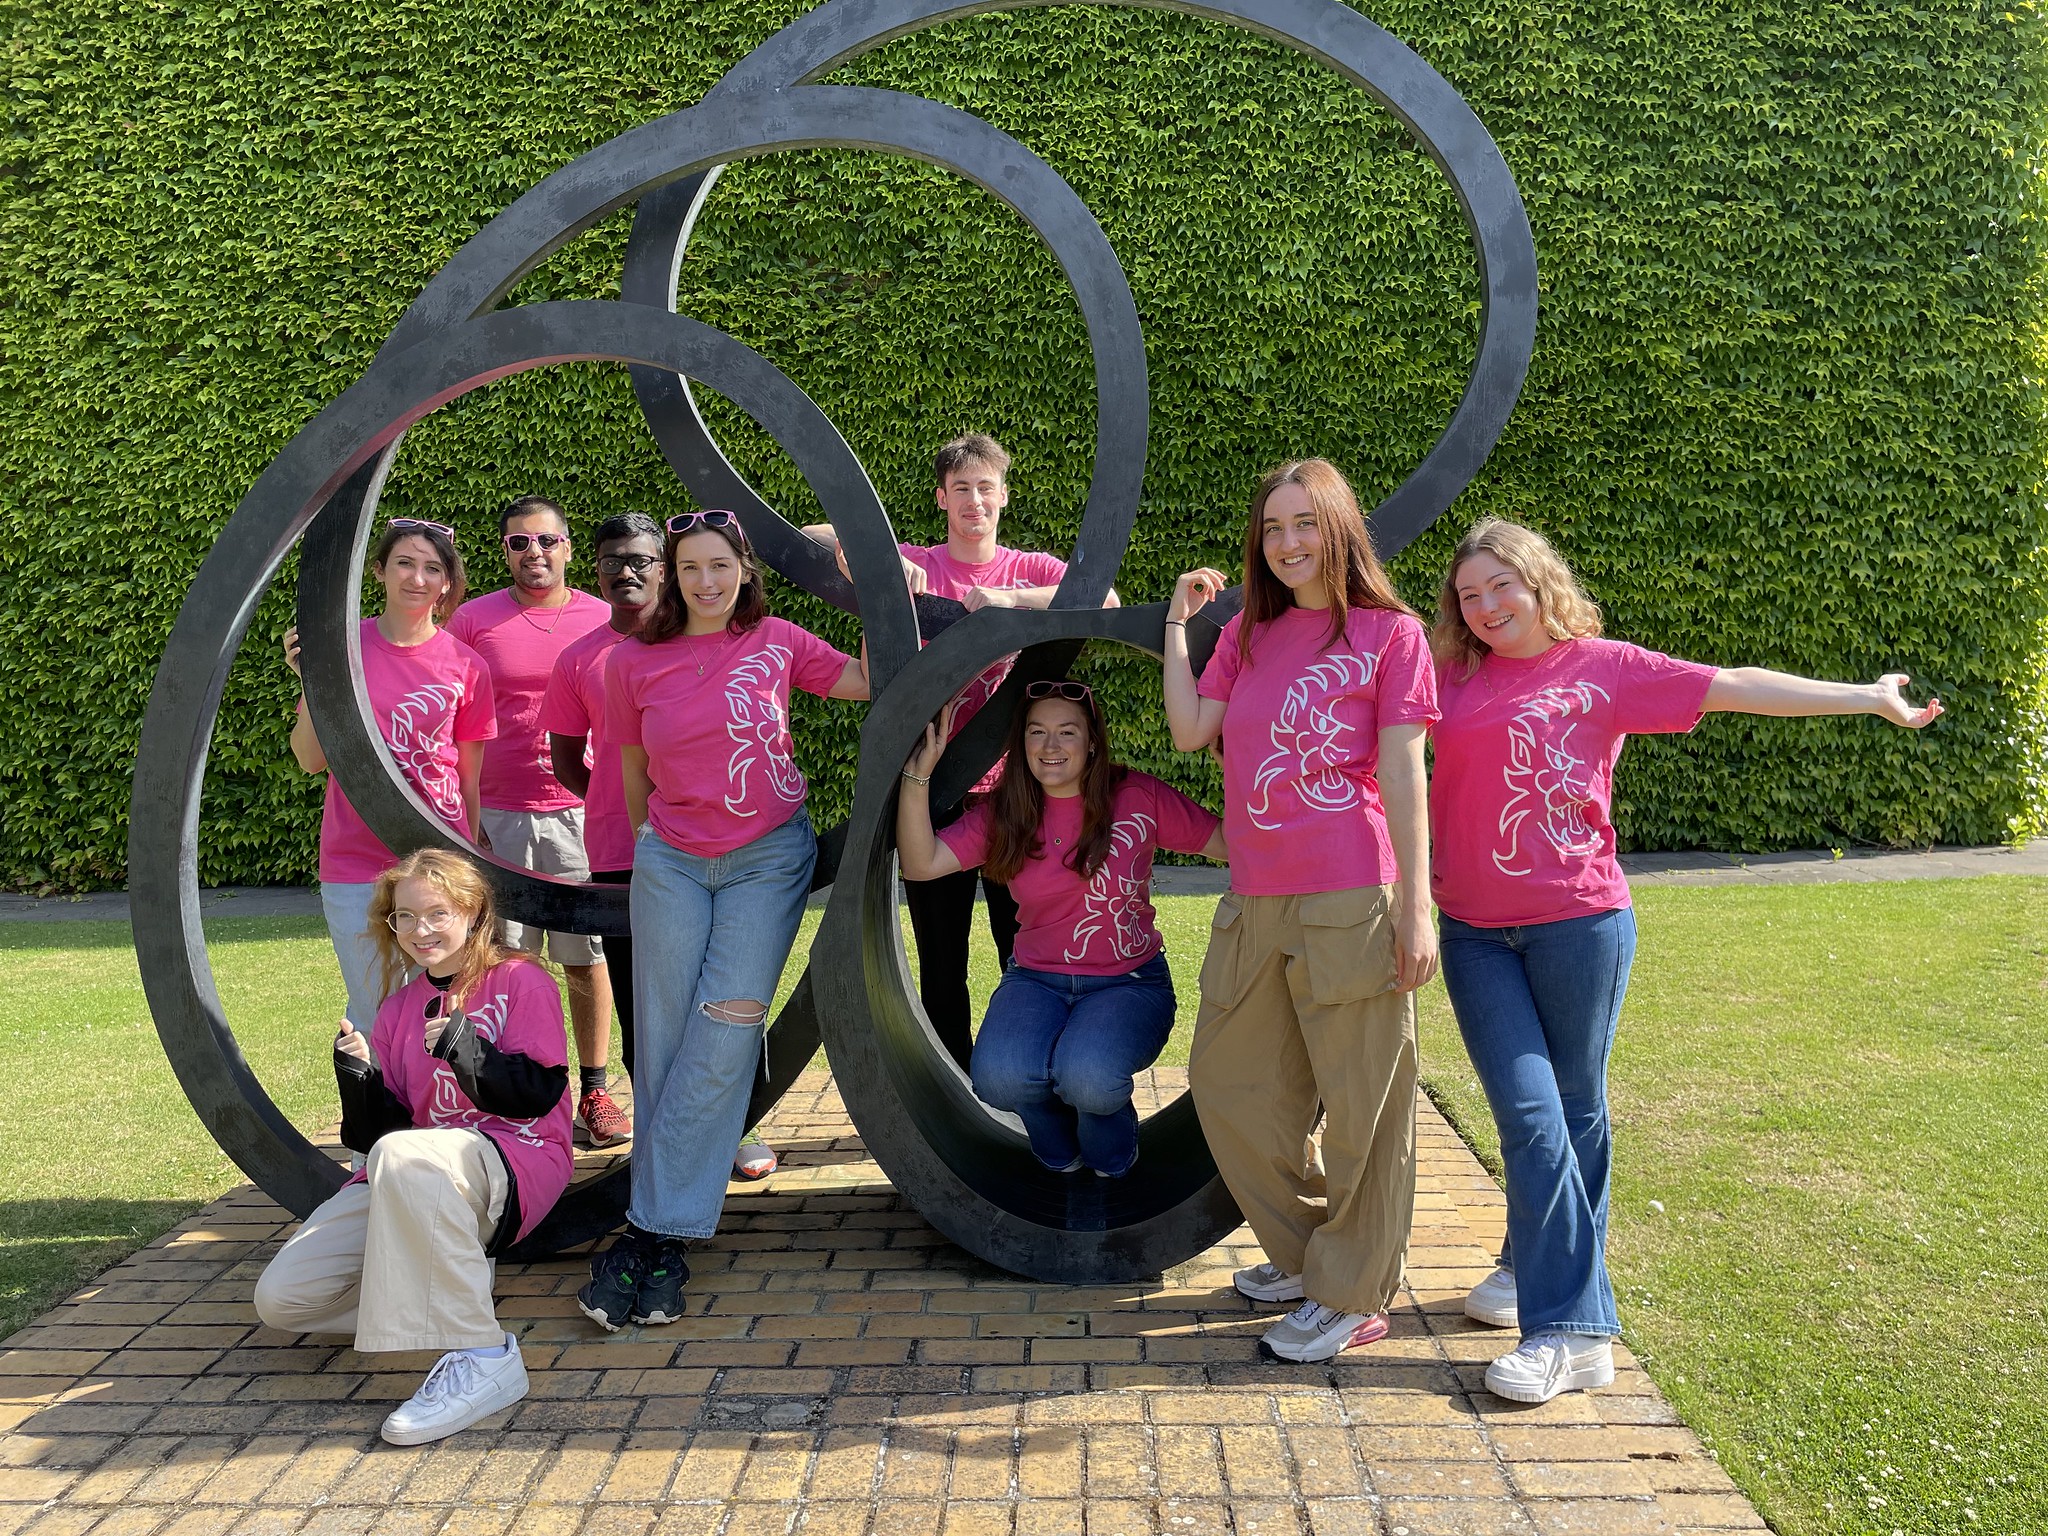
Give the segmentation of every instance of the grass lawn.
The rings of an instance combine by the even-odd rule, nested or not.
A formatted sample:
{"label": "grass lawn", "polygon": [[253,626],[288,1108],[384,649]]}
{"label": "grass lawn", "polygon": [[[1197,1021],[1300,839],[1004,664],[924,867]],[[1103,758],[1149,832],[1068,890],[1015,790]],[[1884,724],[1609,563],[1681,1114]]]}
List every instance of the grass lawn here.
{"label": "grass lawn", "polygon": [[[1618,1144],[1611,1263],[1629,1340],[1677,1406],[1779,1529],[1796,1534],[2048,1530],[2048,1415],[2031,1389],[2048,1371],[2048,1054],[2048,881],[1980,881],[1647,891],[1638,906],[1643,940],[1612,1073]],[[146,1013],[124,925],[0,925],[0,1111],[13,1129],[0,1148],[0,1335],[237,1178],[196,1122],[163,1060]],[[209,928],[219,985],[246,1054],[287,1114],[311,1129],[334,1115],[327,1043],[342,995],[318,920],[237,919]],[[1430,1091],[1489,1160],[1493,1131],[1438,985],[1423,995],[1423,1069]],[[1178,897],[1161,903],[1183,1005],[1166,1061],[1184,1062],[1211,899]],[[90,1117],[90,1136],[35,1134],[44,1106],[76,1100]],[[977,954],[975,988],[983,1000],[996,979],[988,954]]]}

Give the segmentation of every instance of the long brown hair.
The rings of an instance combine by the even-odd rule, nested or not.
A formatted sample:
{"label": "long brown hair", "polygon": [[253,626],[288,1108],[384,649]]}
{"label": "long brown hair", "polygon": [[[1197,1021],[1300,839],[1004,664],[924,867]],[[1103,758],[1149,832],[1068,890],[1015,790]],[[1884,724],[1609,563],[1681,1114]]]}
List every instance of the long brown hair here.
{"label": "long brown hair", "polygon": [[684,634],[690,612],[676,570],[676,553],[683,539],[709,533],[721,537],[737,556],[742,582],[726,628],[733,633],[743,633],[756,627],[767,614],[761,569],[738,522],[719,527],[700,522],[681,533],[668,533],[663,558],[665,581],[653,612],[643,621],[635,637],[650,646]]}
{"label": "long brown hair", "polygon": [[1356,497],[1342,473],[1327,459],[1312,458],[1285,462],[1266,475],[1253,495],[1244,548],[1244,601],[1239,643],[1242,661],[1250,663],[1255,629],[1276,619],[1294,606],[1293,593],[1269,567],[1263,552],[1263,517],[1269,497],[1283,485],[1299,485],[1307,495],[1321,540],[1319,571],[1329,598],[1330,627],[1324,644],[1331,644],[1343,635],[1351,607],[1383,609],[1414,616],[1413,610],[1400,599],[1374,549]]}
{"label": "long brown hair", "polygon": [[470,917],[470,934],[460,953],[449,991],[449,1008],[455,1011],[488,971],[510,959],[521,957],[518,951],[508,951],[500,941],[494,897],[489,885],[471,859],[451,852],[427,848],[408,855],[378,877],[369,905],[369,924],[382,969],[382,984],[385,997],[397,991],[414,962],[404,951],[390,925],[398,885],[409,879],[424,879],[442,893],[453,907]]}
{"label": "long brown hair", "polygon": [[448,589],[435,603],[431,613],[437,624],[446,624],[461,605],[466,594],[466,570],[458,548],[451,537],[416,521],[404,526],[387,526],[371,553],[373,568],[382,568],[400,542],[408,538],[417,538],[429,544],[446,569],[449,581]]}
{"label": "long brown hair", "polygon": [[1456,668],[1461,679],[1471,676],[1491,650],[1466,624],[1458,594],[1458,572],[1466,561],[1486,553],[1516,572],[1537,600],[1539,621],[1554,640],[1596,637],[1603,633],[1600,609],[1580,585],[1567,563],[1540,533],[1510,521],[1488,518],[1474,525],[1457,546],[1439,592],[1438,615],[1431,632],[1432,649],[1438,660]]}
{"label": "long brown hair", "polygon": [[1057,701],[1080,705],[1086,722],[1088,756],[1081,783],[1083,814],[1081,833],[1063,863],[1087,880],[1105,864],[1111,850],[1114,792],[1127,771],[1112,758],[1104,724],[1092,691],[1085,701],[1066,700],[1021,701],[1011,721],[1004,770],[989,798],[990,822],[987,852],[982,864],[984,876],[1002,885],[1014,879],[1029,859],[1042,854],[1045,790],[1030,770],[1024,752],[1031,708],[1041,703]]}

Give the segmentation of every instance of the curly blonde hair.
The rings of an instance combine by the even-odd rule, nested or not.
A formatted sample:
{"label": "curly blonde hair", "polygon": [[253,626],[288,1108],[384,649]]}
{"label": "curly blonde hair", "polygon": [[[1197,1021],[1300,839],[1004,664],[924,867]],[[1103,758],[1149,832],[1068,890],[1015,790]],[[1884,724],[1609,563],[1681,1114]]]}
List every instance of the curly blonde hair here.
{"label": "curly blonde hair", "polygon": [[1431,631],[1431,647],[1438,660],[1457,669],[1460,678],[1470,677],[1491,650],[1464,620],[1458,593],[1458,572],[1469,559],[1486,553],[1515,571],[1536,597],[1539,619],[1547,633],[1555,640],[1596,637],[1603,633],[1600,609],[1581,586],[1567,563],[1540,533],[1510,521],[1488,518],[1474,525],[1457,546],[1440,590],[1437,619]]}
{"label": "curly blonde hair", "polygon": [[414,963],[404,951],[388,921],[394,910],[397,885],[409,879],[424,879],[440,891],[452,906],[470,920],[470,933],[459,955],[449,994],[450,1010],[459,1009],[469,991],[492,969],[513,956],[500,941],[493,892],[472,860],[451,852],[429,849],[410,854],[379,875],[369,906],[370,930],[381,962],[383,994],[388,997],[400,988]]}

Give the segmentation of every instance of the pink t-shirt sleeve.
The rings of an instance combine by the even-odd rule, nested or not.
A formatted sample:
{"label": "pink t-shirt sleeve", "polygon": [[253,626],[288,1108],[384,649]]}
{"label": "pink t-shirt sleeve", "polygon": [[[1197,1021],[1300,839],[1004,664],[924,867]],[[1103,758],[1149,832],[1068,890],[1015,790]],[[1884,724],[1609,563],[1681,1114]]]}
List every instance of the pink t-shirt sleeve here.
{"label": "pink t-shirt sleeve", "polygon": [[542,730],[547,733],[575,737],[588,735],[593,724],[578,687],[575,673],[577,658],[569,651],[556,661],[542,700],[539,721]]}
{"label": "pink t-shirt sleeve", "polygon": [[464,669],[465,685],[455,713],[454,738],[457,742],[490,740],[497,735],[494,697],[488,668],[474,651],[457,640]]}
{"label": "pink t-shirt sleeve", "polygon": [[1242,619],[1241,614],[1226,622],[1214,651],[1198,682],[1198,693],[1200,697],[1226,702],[1230,699],[1241,665],[1240,639]]}
{"label": "pink t-shirt sleeve", "polygon": [[637,641],[629,640],[613,648],[606,662],[605,685],[605,725],[607,738],[612,745],[643,745],[640,707],[636,697],[635,680],[636,665],[645,650]]}
{"label": "pink t-shirt sleeve", "polygon": [[1017,575],[1034,587],[1057,587],[1063,579],[1066,572],[1066,562],[1055,556],[1043,552],[1029,551],[1020,556]]}
{"label": "pink t-shirt sleeve", "polygon": [[971,809],[959,820],[938,832],[937,837],[955,856],[963,869],[978,868],[986,858],[990,817],[986,804]]}
{"label": "pink t-shirt sleeve", "polygon": [[1395,617],[1393,629],[1381,651],[1378,666],[1377,722],[1380,728],[1410,724],[1433,725],[1440,717],[1436,671],[1424,631],[1418,621],[1404,614]]}
{"label": "pink t-shirt sleeve", "polygon": [[796,688],[824,697],[840,679],[852,658],[800,626],[784,624],[781,633],[791,649],[791,682]]}
{"label": "pink t-shirt sleeve", "polygon": [[1659,652],[1625,644],[1617,649],[1615,678],[1614,723],[1618,732],[1629,734],[1687,733],[1701,720],[1705,697],[1718,669],[1713,666],[1684,661]]}
{"label": "pink t-shirt sleeve", "polygon": [[1178,853],[1197,854],[1206,846],[1220,822],[1220,818],[1181,792],[1162,782],[1152,781],[1151,788],[1152,808],[1157,821],[1156,841],[1159,847]]}

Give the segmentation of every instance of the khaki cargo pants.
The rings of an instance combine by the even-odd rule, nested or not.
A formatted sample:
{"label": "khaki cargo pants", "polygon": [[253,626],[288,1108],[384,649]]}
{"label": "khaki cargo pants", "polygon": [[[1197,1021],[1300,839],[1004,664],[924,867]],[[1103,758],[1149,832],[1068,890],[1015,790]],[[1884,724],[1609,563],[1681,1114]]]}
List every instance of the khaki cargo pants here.
{"label": "khaki cargo pants", "polygon": [[[1190,1056],[1190,1083],[1200,1120],[1220,1171],[1271,1262],[1302,1277],[1307,1298],[1341,1310],[1369,1314],[1386,1309],[1401,1283],[1414,1202],[1414,1107],[1417,1061],[1414,995],[1396,992],[1392,885],[1306,895],[1225,895],[1218,906],[1200,979],[1201,1003]],[[1326,1115],[1320,1172],[1311,1140],[1319,1103]]]}

